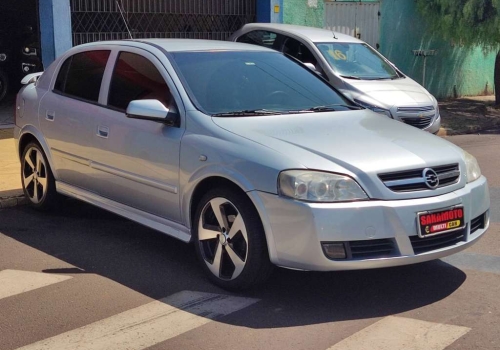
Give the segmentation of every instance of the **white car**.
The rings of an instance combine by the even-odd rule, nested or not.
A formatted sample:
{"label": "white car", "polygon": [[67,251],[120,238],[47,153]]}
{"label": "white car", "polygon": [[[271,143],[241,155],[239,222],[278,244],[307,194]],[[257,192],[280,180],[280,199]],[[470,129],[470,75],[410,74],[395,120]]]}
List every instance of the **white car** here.
{"label": "white car", "polygon": [[441,122],[437,100],[423,87],[403,73],[392,63],[366,43],[353,37],[323,29],[301,26],[282,24],[253,23],[245,25],[231,36],[229,40],[258,45],[281,51],[299,60],[318,73],[332,85],[354,100],[358,104],[374,111],[432,133],[437,133],[440,128]]}
{"label": "white car", "polygon": [[186,242],[193,242],[202,267],[213,282],[224,288],[235,289],[247,288],[265,280],[275,265],[294,269],[326,271],[389,267],[437,259],[462,250],[478,241],[488,228],[490,203],[487,183],[474,157],[447,141],[357,106],[300,63],[276,51],[257,46],[231,42],[171,39],[96,42],[76,47],[57,58],[40,77],[28,75],[25,87],[18,93],[14,134],[21,162],[21,178],[25,195],[37,209],[51,208],[59,193],[82,200],[125,217]]}

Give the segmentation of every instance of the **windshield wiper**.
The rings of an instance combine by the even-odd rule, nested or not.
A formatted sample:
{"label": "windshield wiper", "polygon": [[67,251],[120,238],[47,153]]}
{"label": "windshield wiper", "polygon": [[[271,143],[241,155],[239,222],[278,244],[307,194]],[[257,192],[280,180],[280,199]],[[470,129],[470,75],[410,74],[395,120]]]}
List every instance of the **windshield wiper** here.
{"label": "windshield wiper", "polygon": [[213,114],[210,116],[215,117],[221,117],[240,116],[249,116],[270,115],[275,115],[284,114],[284,112],[283,111],[279,111],[263,109],[256,109],[254,110],[245,110],[235,111],[225,112]]}
{"label": "windshield wiper", "polygon": [[302,110],[302,112],[307,111],[317,112],[330,111],[337,111],[336,107],[342,107],[347,108],[353,110],[358,110],[365,109],[359,106],[348,105],[340,104],[330,104],[332,105],[328,105],[316,106],[308,109]]}
{"label": "windshield wiper", "polygon": [[339,75],[342,77],[348,79],[361,80],[361,78],[357,76],[347,75]]}
{"label": "windshield wiper", "polygon": [[393,80],[401,78],[398,76],[392,76],[390,77],[380,77],[370,78],[366,78],[366,80]]}

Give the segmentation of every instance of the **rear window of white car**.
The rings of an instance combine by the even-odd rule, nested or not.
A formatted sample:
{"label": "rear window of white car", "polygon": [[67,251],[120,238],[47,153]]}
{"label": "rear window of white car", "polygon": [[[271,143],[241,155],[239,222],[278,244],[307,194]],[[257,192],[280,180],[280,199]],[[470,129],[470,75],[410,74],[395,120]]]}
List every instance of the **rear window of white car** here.
{"label": "rear window of white car", "polygon": [[80,99],[91,102],[98,102],[99,94],[104,71],[111,51],[103,50],[95,51],[89,51],[76,54],[66,59],[59,71],[54,87],[54,91],[70,97],[74,97]]}

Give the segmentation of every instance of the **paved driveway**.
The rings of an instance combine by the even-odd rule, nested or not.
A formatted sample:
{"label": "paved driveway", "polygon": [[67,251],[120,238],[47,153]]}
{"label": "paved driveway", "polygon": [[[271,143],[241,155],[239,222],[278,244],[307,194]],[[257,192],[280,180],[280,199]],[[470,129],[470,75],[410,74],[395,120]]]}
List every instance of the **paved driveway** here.
{"label": "paved driveway", "polygon": [[472,135],[449,138],[477,157],[484,173],[489,179],[492,203],[490,231],[472,248],[449,258],[415,265],[364,271],[317,273],[277,269],[268,284],[256,290],[235,294],[228,293],[208,283],[201,272],[191,246],[94,207],[69,199],[59,212],[49,214],[22,207],[0,210],[0,350],[22,348],[26,350],[55,349],[238,349],[381,350],[412,349],[417,350],[500,349],[500,297],[500,178],[499,135]]}

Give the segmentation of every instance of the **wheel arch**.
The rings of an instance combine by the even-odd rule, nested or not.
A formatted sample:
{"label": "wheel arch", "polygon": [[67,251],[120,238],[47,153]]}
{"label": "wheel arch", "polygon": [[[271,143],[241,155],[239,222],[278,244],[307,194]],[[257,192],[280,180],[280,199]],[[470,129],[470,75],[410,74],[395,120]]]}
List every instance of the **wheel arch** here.
{"label": "wheel arch", "polygon": [[193,189],[189,198],[188,205],[185,211],[185,219],[191,230],[194,224],[193,222],[198,204],[203,196],[209,189],[217,187],[230,187],[246,196],[250,201],[254,207],[261,221],[263,227],[266,240],[268,253],[271,261],[276,264],[278,259],[274,240],[272,234],[272,230],[265,212],[264,204],[262,202],[254,189],[245,189],[244,185],[236,183],[236,182],[226,177],[219,175],[212,175],[204,178],[197,182]]}
{"label": "wheel arch", "polygon": [[17,145],[17,149],[19,158],[21,160],[22,155],[26,146],[31,142],[36,142],[42,149],[48,161],[53,175],[56,180],[57,178],[57,173],[53,163],[52,157],[50,151],[50,149],[43,136],[37,129],[30,125],[28,125],[20,132]]}

